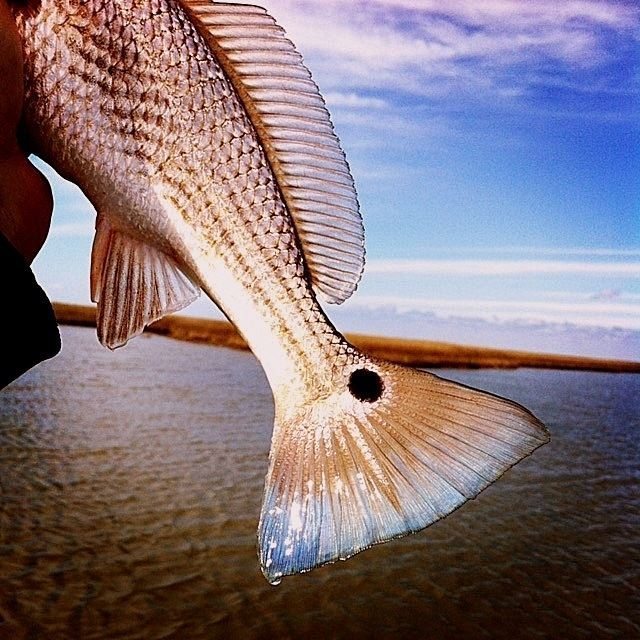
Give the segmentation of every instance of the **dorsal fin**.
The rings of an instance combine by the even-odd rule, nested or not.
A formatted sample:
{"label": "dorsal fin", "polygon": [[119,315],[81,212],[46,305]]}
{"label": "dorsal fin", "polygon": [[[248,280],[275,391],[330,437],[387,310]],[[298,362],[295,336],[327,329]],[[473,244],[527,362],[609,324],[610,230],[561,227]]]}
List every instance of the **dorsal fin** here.
{"label": "dorsal fin", "polygon": [[98,305],[97,325],[99,341],[105,346],[112,349],[122,346],[130,339],[141,333],[146,326],[168,314],[184,308],[199,296],[200,290],[181,271],[171,258],[158,250],[121,232],[110,225],[104,215],[98,215],[96,231],[92,252],[91,277],[91,297]]}
{"label": "dorsal fin", "polygon": [[209,45],[232,82],[250,117],[268,157],[301,241],[314,288],[330,302],[340,303],[347,299],[357,287],[364,265],[364,232],[352,176],[332,124],[325,104],[300,55],[273,18],[262,7],[214,2],[207,0],[179,0],[181,4]]}

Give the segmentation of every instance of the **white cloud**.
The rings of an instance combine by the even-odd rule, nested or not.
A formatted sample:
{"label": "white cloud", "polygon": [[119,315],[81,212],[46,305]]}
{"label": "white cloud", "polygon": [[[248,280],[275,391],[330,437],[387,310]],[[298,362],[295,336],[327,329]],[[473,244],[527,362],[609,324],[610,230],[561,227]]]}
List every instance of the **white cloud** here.
{"label": "white cloud", "polygon": [[[615,27],[633,27],[638,10],[620,3],[597,0],[569,0],[559,3],[554,0],[538,0],[534,3],[520,0],[484,0],[480,3],[476,0],[448,0],[445,12],[464,18],[471,23],[479,25],[496,22],[496,21],[527,24],[533,23],[555,22],[582,19]],[[443,9],[441,0],[373,0],[371,4],[402,8],[411,10],[441,12]]]}
{"label": "white cloud", "polygon": [[[538,0],[534,2],[519,0],[452,0],[444,4],[438,0],[373,0],[351,7],[341,0],[271,0],[267,6],[305,56],[313,58],[313,69],[321,75],[324,88],[331,90],[359,87],[386,89],[394,88],[421,95],[475,95],[495,96],[508,100],[524,95],[529,83],[559,82],[557,65],[565,66],[568,71],[598,69],[616,55],[609,47],[604,31],[615,31],[637,39],[640,14],[636,7],[610,1],[594,0]],[[554,73],[545,75],[539,72],[553,64]],[[507,72],[515,65],[519,65],[517,74]]]}
{"label": "white cloud", "polygon": [[622,292],[618,289],[605,289],[596,293],[592,294],[591,299],[596,300],[602,300],[611,301],[620,300],[622,296]]}
{"label": "white cloud", "polygon": [[399,296],[373,296],[359,295],[349,304],[353,307],[365,307],[369,309],[391,308],[399,313],[411,312],[432,313],[440,317],[485,319],[494,322],[517,321],[562,324],[567,323],[579,326],[640,330],[640,304],[626,303],[613,303],[606,301],[593,301],[578,303],[539,301],[490,300],[480,299],[455,300],[446,298],[407,298]]}
{"label": "white cloud", "polygon": [[633,257],[640,257],[640,249],[628,249],[608,247],[596,247],[592,248],[582,247],[543,247],[521,246],[502,246],[500,247],[469,247],[447,248],[448,252],[454,251],[468,253],[499,254],[504,254],[515,253],[520,255],[525,254],[532,254],[540,256],[570,256],[593,257],[606,257],[623,259]]}
{"label": "white cloud", "polygon": [[383,109],[388,106],[386,101],[379,98],[363,96],[353,92],[348,93],[332,92],[324,93],[324,97],[330,107],[362,108],[367,109]]}
{"label": "white cloud", "polygon": [[366,269],[368,274],[396,274],[452,276],[510,276],[552,274],[557,275],[612,276],[627,278],[640,278],[640,262],[603,262],[536,260],[370,260]]}
{"label": "white cloud", "polygon": [[602,289],[594,292],[590,291],[563,290],[533,289],[528,289],[528,295],[537,299],[550,300],[558,300],[567,303],[579,303],[590,302],[595,300],[606,301],[610,303],[635,303],[640,302],[640,293],[632,292],[618,288],[612,287]]}

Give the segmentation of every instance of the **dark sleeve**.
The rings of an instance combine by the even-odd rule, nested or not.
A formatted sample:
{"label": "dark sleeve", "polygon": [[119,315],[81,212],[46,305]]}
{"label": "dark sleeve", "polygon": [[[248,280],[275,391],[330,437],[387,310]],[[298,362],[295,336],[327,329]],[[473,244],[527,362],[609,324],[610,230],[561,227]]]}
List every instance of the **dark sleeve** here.
{"label": "dark sleeve", "polygon": [[0,235],[0,390],[4,387],[40,362],[54,356],[60,351],[61,345],[60,337],[53,309],[46,295],[36,281],[30,268],[21,255],[1,233]]}

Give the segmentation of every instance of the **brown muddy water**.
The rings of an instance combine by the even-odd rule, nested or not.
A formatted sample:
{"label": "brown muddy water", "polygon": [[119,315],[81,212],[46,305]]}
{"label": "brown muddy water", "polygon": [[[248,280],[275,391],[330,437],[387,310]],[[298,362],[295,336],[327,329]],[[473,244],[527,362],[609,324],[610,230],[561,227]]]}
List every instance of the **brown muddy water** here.
{"label": "brown muddy water", "polygon": [[100,348],[90,329],[65,328],[63,354],[37,368],[0,394],[0,638],[191,638],[640,638],[640,376],[549,371],[447,371],[440,374],[511,397],[531,408],[550,427],[552,442],[515,467],[477,499],[421,533],[371,549],[350,560],[269,586],[260,573],[254,547],[272,421],[271,395],[258,364],[250,354],[144,336],[114,354]]}

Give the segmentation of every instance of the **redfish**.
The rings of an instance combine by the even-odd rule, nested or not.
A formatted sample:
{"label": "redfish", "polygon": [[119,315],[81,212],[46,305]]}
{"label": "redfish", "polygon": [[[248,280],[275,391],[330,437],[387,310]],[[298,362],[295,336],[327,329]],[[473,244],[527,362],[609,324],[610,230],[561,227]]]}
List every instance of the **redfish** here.
{"label": "redfish", "polygon": [[275,421],[258,532],[259,556],[263,573],[270,582],[350,556],[373,545],[425,528],[474,496],[549,438],[544,427],[529,411],[514,403],[431,375],[369,357],[348,343],[328,320],[318,302],[343,303],[356,289],[364,267],[364,232],[352,176],[321,95],[293,44],[266,10],[254,6],[186,0],[34,0],[12,4],[24,48],[25,86],[24,128],[34,152],[82,189],[97,211],[96,232],[92,253],[91,293],[98,306],[98,337],[111,350],[124,344],[154,320],[185,307],[204,291],[236,326],[264,368],[274,396]]}

